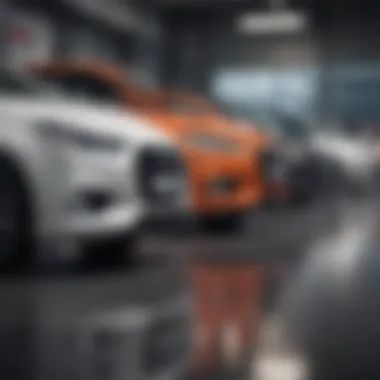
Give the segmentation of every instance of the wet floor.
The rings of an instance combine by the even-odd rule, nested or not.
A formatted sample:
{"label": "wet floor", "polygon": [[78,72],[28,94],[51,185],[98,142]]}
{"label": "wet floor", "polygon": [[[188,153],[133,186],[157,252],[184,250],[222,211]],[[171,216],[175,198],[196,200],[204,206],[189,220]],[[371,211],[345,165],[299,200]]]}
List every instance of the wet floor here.
{"label": "wet floor", "polygon": [[[160,236],[152,232],[143,238],[140,245],[140,255],[146,259],[153,258],[152,263],[134,268],[122,269],[113,267],[92,269],[85,272],[63,272],[58,275],[42,275],[5,277],[0,280],[0,295],[3,306],[0,311],[0,346],[6,360],[0,363],[0,372],[11,371],[13,379],[32,378],[40,379],[35,363],[48,361],[41,350],[37,357],[34,353],[42,327],[53,324],[59,326],[70,319],[94,316],[123,309],[126,316],[149,306],[179,298],[186,293],[186,276],[189,263],[193,264],[205,259],[217,261],[240,262],[270,266],[277,265],[283,268],[292,268],[312,244],[326,234],[334,230],[344,216],[344,211],[347,207],[347,201],[336,201],[320,200],[307,207],[293,208],[275,208],[253,211],[248,218],[246,228],[238,233],[222,236],[210,236],[194,231],[186,236]],[[23,366],[18,365],[22,361]]]}

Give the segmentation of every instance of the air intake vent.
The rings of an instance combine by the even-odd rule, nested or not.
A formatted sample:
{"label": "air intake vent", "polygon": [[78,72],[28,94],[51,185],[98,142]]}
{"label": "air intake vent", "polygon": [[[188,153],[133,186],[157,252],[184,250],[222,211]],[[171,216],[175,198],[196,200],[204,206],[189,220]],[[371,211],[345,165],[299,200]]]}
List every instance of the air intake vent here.
{"label": "air intake vent", "polygon": [[138,181],[140,193],[146,202],[154,206],[169,206],[176,203],[181,196],[182,198],[185,185],[185,168],[182,159],[177,152],[167,149],[149,148],[140,153],[138,161]]}

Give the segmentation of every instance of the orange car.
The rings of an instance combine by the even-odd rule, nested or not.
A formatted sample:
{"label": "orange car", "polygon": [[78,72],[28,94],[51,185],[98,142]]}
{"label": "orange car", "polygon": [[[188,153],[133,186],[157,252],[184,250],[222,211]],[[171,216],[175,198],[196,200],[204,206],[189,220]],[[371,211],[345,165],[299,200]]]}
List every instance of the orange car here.
{"label": "orange car", "polygon": [[[278,149],[278,142],[267,133],[264,133],[262,129],[245,121],[240,121],[234,124],[235,128],[239,129],[248,144],[255,150],[259,152],[262,160],[262,185],[264,189],[265,199],[268,202],[273,202],[278,203],[289,202],[291,198],[291,188],[290,179],[282,175],[276,178],[270,172],[274,165],[278,167],[282,164],[279,160],[281,160],[276,153]],[[273,162],[274,159],[278,162]]]}
{"label": "orange car", "polygon": [[244,120],[233,120],[217,111],[211,102],[205,98],[191,93],[173,89],[162,92],[163,96],[175,100],[177,104],[187,104],[200,119],[199,122],[205,130],[210,129],[219,134],[222,134],[241,143],[255,158],[261,160],[260,165],[256,166],[256,170],[251,173],[255,177],[254,180],[260,188],[261,196],[262,201],[275,202],[287,202],[290,197],[289,184],[286,178],[274,178],[272,174],[267,172],[272,170],[268,166],[280,164],[275,162],[264,162],[268,156],[274,154],[277,148],[276,143],[268,133]]}
{"label": "orange car", "polygon": [[178,143],[186,159],[189,172],[192,200],[195,214],[206,229],[235,229],[239,226],[246,212],[254,205],[259,203],[263,197],[263,190],[258,173],[259,160],[250,147],[243,143],[240,134],[234,132],[229,128],[222,128],[222,121],[214,115],[205,115],[194,111],[187,100],[185,101],[169,92],[147,92],[134,85],[123,72],[102,63],[91,61],[61,61],[34,65],[31,70],[35,75],[60,85],[67,94],[84,94],[88,99],[119,103],[144,117],[148,117],[157,127],[171,135]]}

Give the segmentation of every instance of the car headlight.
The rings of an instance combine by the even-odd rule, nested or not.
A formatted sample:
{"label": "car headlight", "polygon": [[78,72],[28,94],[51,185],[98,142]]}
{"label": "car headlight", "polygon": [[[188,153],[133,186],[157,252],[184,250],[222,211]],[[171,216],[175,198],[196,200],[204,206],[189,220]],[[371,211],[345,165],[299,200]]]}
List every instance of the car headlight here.
{"label": "car headlight", "polygon": [[221,139],[213,135],[205,134],[195,133],[187,136],[187,142],[192,146],[199,149],[207,151],[228,152],[235,152],[239,151],[239,146],[231,140]]}
{"label": "car headlight", "polygon": [[43,122],[38,125],[38,133],[47,139],[57,141],[63,144],[66,144],[77,148],[89,150],[114,151],[120,151],[123,147],[123,143],[118,139],[113,137],[103,136],[90,131],[86,131],[73,125],[70,125],[53,122]]}

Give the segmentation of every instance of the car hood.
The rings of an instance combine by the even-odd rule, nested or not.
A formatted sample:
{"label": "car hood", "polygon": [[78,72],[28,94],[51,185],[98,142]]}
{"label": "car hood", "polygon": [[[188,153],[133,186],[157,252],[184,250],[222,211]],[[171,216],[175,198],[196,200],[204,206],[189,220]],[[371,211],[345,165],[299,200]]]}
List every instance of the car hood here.
{"label": "car hood", "polygon": [[61,122],[68,125],[72,124],[83,130],[108,136],[112,135],[119,138],[123,138],[135,142],[154,142],[169,143],[170,139],[163,133],[158,130],[153,123],[146,119],[120,108],[106,105],[89,103],[78,101],[47,99],[38,98],[34,99],[24,98],[13,98],[9,97],[5,98],[0,98],[0,114],[14,116],[26,122],[38,123],[43,122]]}
{"label": "car hood", "polygon": [[[235,131],[232,126],[225,124],[220,120],[196,115],[183,115],[167,112],[147,112],[147,118],[153,122],[165,132],[172,136],[183,148],[195,154],[199,154],[209,156],[222,155],[220,156],[231,155],[246,155],[246,141],[241,133]],[[213,140],[216,144],[224,145],[225,149],[208,150],[204,147],[200,147],[195,144],[194,139],[199,139]]]}

